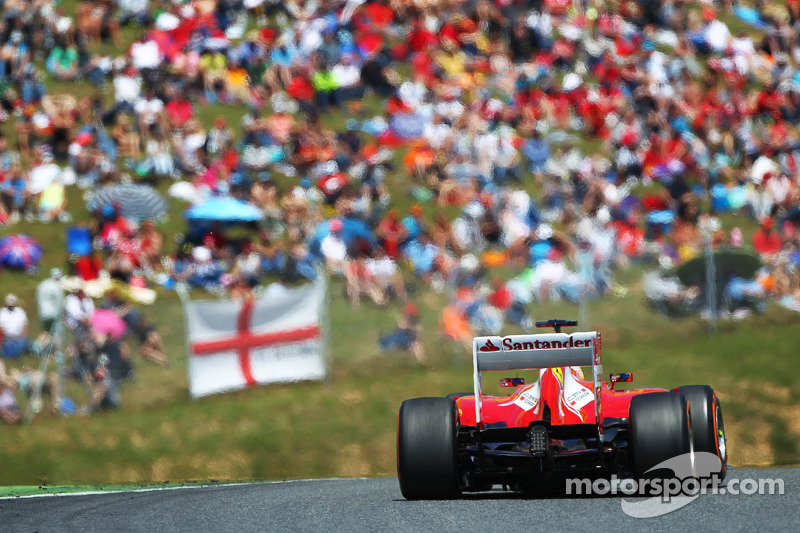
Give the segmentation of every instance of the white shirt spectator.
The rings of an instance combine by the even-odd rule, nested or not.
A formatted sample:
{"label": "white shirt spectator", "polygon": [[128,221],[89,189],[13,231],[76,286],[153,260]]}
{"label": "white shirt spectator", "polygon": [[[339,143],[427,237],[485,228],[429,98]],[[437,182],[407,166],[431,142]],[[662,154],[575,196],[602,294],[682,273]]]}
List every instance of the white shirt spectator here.
{"label": "white shirt spectator", "polygon": [[455,100],[451,101],[447,101],[436,103],[435,112],[452,121],[454,121],[462,116],[466,108],[463,104]]}
{"label": "white shirt spectator", "polygon": [[342,261],[346,259],[347,254],[346,245],[341,236],[334,233],[330,233],[325,237],[323,238],[320,244],[320,249],[327,261]]}
{"label": "white shirt spectator", "polygon": [[126,14],[142,14],[146,12],[149,6],[149,0],[117,0],[117,2],[121,11]]}
{"label": "white shirt spectator", "polygon": [[322,46],[324,41],[320,31],[327,25],[323,19],[317,19],[307,24],[297,24],[301,34],[298,44],[298,49],[302,57],[308,57]]}
{"label": "white shirt spectator", "polygon": [[30,172],[30,178],[29,189],[32,194],[40,194],[52,183],[60,176],[61,170],[55,163],[43,163],[32,168]]}
{"label": "white shirt spectator", "polygon": [[782,175],[779,177],[773,178],[768,180],[765,186],[766,190],[770,193],[772,199],[775,204],[781,204],[787,200],[792,188],[791,182],[787,176]]}
{"label": "white shirt spectator", "polygon": [[137,114],[142,117],[145,124],[153,124],[157,122],[158,114],[162,112],[164,108],[164,102],[155,97],[149,100],[143,97],[138,99],[134,105],[134,109]]}
{"label": "white shirt spectator", "polygon": [[716,19],[709,22],[705,29],[705,38],[708,45],[715,51],[720,52],[725,50],[729,45],[731,41],[731,34],[726,24]]}
{"label": "white shirt spectator", "polygon": [[507,246],[509,246],[518,240],[527,236],[530,234],[530,227],[511,210],[506,208],[500,216],[500,222],[502,230],[502,237],[503,243]]}
{"label": "white shirt spectator", "polygon": [[49,278],[40,283],[36,290],[36,298],[39,316],[43,320],[48,320],[57,318],[60,312],[64,298],[63,290],[60,285],[57,279]]}
{"label": "white shirt spectator", "polygon": [[146,42],[135,42],[131,47],[130,52],[132,64],[137,70],[144,69],[153,69],[158,68],[162,61],[162,55],[157,43],[151,40]]}
{"label": "white shirt spectator", "polygon": [[425,86],[421,81],[415,82],[408,80],[402,83],[398,91],[398,94],[404,103],[412,109],[416,109],[422,102],[428,91]]}
{"label": "white shirt spectator", "polygon": [[142,84],[141,79],[137,76],[118,75],[114,77],[113,83],[115,92],[115,101],[119,103],[122,102],[127,102],[133,105],[140,97]]}
{"label": "white shirt spectator", "polygon": [[202,133],[194,133],[196,134],[187,135],[183,142],[184,148],[187,152],[192,153],[198,149],[203,147],[206,141],[206,135]]}
{"label": "white shirt spectator", "polygon": [[66,321],[68,328],[74,330],[91,318],[94,313],[94,303],[90,297],[79,298],[76,294],[71,294],[65,298],[65,305]]}
{"label": "white shirt spectator", "polygon": [[437,124],[429,123],[423,127],[423,136],[431,147],[432,148],[437,150],[442,148],[450,133],[451,129],[447,124],[441,123]]}
{"label": "white shirt spectator", "polygon": [[331,70],[331,74],[338,87],[351,87],[357,85],[360,81],[360,69],[354,65],[336,64]]}
{"label": "white shirt spectator", "polygon": [[736,56],[743,56],[747,58],[752,57],[755,53],[755,49],[753,41],[750,37],[736,37],[731,42],[731,46]]}
{"label": "white shirt spectator", "polygon": [[385,256],[383,257],[371,258],[367,259],[365,264],[367,272],[373,277],[382,278],[391,278],[397,271],[397,264],[390,256]]}
{"label": "white shirt spectator", "polygon": [[24,337],[26,328],[28,324],[27,316],[24,310],[19,307],[10,308],[6,306],[0,309],[0,329],[4,336],[13,337]]}
{"label": "white shirt spectator", "polygon": [[452,226],[453,235],[457,245],[462,249],[474,252],[479,252],[483,250],[487,244],[485,239],[481,233],[477,222],[473,219],[462,217],[458,217],[453,221]]}

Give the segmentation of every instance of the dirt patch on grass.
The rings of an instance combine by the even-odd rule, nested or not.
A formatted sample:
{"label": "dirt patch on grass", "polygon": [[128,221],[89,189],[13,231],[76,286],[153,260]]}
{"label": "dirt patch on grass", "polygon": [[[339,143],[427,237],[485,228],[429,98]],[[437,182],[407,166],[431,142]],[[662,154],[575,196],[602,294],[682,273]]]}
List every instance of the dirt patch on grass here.
{"label": "dirt patch on grass", "polygon": [[769,440],[769,435],[771,427],[766,421],[758,419],[751,419],[738,422],[726,423],[726,435],[728,439],[729,461],[732,466],[767,466],[773,464],[775,460],[775,455]]}
{"label": "dirt patch on grass", "polygon": [[394,433],[393,433],[373,443],[372,448],[372,452],[370,456],[372,468],[372,472],[376,475],[381,476],[391,476],[396,475],[396,441]]}
{"label": "dirt patch on grass", "polygon": [[227,451],[223,454],[213,456],[205,453],[193,454],[189,461],[189,465],[192,471],[191,478],[224,480],[249,479],[253,478],[252,471],[252,463],[251,456],[243,451],[234,449]]}
{"label": "dirt patch on grass", "polygon": [[351,389],[343,392],[340,397],[342,402],[348,404],[360,404],[364,399],[364,393],[358,390]]}
{"label": "dirt patch on grass", "polygon": [[180,444],[181,440],[179,432],[176,427],[175,423],[171,421],[163,421],[159,427],[159,431],[162,437],[166,440],[175,444]]}
{"label": "dirt patch on grass", "polygon": [[800,406],[795,405],[788,407],[784,407],[781,413],[786,422],[788,430],[800,439]]}
{"label": "dirt patch on grass", "polygon": [[345,445],[340,451],[337,469],[337,475],[343,477],[361,477],[370,475],[370,466],[363,454],[361,445],[356,443]]}
{"label": "dirt patch on grass", "polygon": [[147,441],[142,434],[138,431],[132,431],[129,435],[130,442],[135,448],[140,449],[144,448],[147,444]]}
{"label": "dirt patch on grass", "polygon": [[722,401],[730,399],[740,402],[751,402],[758,403],[759,401],[780,404],[785,404],[790,402],[792,397],[792,392],[789,387],[776,385],[765,381],[759,381],[742,380],[731,383],[724,391],[716,391]]}
{"label": "dirt patch on grass", "polygon": [[153,481],[164,481],[172,479],[171,470],[173,466],[173,462],[169,459],[165,457],[159,457],[151,464],[150,471],[150,479]]}
{"label": "dirt patch on grass", "polygon": [[209,418],[202,424],[198,424],[192,431],[193,436],[200,437],[212,434],[216,434],[220,433],[221,427],[221,423],[213,418]]}

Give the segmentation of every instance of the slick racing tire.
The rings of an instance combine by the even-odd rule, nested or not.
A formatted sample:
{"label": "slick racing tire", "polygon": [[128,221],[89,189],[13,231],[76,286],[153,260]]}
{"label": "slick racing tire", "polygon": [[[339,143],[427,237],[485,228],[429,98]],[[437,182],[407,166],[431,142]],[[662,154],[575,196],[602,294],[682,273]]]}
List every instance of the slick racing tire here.
{"label": "slick racing tire", "polygon": [[678,392],[684,395],[690,406],[694,451],[715,454],[720,461],[719,470],[716,470],[716,465],[711,465],[711,469],[698,459],[696,466],[698,477],[709,477],[715,474],[724,480],[727,470],[727,454],[726,437],[721,406],[718,398],[712,388],[706,385],[690,385],[677,388]]}
{"label": "slick racing tire", "polygon": [[397,468],[401,492],[407,500],[451,499],[459,497],[461,493],[456,456],[457,416],[455,400],[445,398],[417,398],[404,401],[400,409],[398,421],[397,450]]}
{"label": "slick racing tire", "polygon": [[691,428],[691,419],[688,402],[684,396],[678,392],[658,392],[637,395],[631,401],[629,414],[630,424],[630,443],[632,459],[632,473],[637,479],[675,477],[681,479],[694,476],[693,446]]}

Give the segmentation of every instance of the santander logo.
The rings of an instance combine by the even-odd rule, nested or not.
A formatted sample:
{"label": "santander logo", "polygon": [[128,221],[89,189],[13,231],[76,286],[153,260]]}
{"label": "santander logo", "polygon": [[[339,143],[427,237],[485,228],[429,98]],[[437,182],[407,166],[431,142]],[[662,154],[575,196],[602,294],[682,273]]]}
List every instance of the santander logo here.
{"label": "santander logo", "polygon": [[485,352],[494,352],[499,351],[502,349],[499,347],[494,345],[491,341],[492,340],[487,340],[484,346],[480,347],[478,351]]}

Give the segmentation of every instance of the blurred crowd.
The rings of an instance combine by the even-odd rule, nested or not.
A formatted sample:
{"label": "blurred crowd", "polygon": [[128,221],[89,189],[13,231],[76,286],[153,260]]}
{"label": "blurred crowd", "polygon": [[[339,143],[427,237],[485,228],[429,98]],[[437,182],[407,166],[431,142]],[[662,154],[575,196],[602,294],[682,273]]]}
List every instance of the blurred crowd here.
{"label": "blurred crowd", "polygon": [[[21,219],[70,221],[65,186],[92,190],[125,182],[152,186],[196,207],[227,197],[258,211],[253,219],[193,219],[175,254],[165,254],[165,238],[151,219],[132,220],[115,202],[95,206],[90,236],[94,251],[75,260],[73,274],[86,281],[107,276],[145,295],[149,285],[188,286],[241,297],[269,280],[279,285],[316,277],[318,265],[342,279],[352,306],[403,303],[396,330],[381,337],[380,346],[407,348],[423,362],[414,292],[420,285],[450,297],[440,322],[444,336],[468,343],[474,334],[498,333],[506,323],[530,328],[532,302],[557,299],[573,301],[625,292],[612,273],[631,264],[660,265],[648,297],[660,301],[698,298],[697,289],[680,284],[666,272],[701,255],[704,248],[754,247],[764,264],[753,277],[732,283],[738,294],[771,296],[800,311],[799,241],[800,159],[800,3],[662,0],[294,0],[101,0],[81,2],[73,15],[51,0],[3,1],[0,33],[0,118],[14,134],[0,137],[0,223],[13,225]],[[44,79],[75,83],[71,95]],[[221,104],[244,111],[235,115],[209,110]]]}
{"label": "blurred crowd", "polygon": [[[0,350],[4,360],[15,360],[31,352],[40,362],[35,368],[28,363],[7,368],[0,359],[0,417],[10,423],[19,422],[23,416],[15,392],[21,392],[29,399],[27,420],[45,407],[44,398],[48,400],[47,407],[51,412],[67,415],[76,413],[87,414],[104,409],[115,409],[121,405],[120,388],[135,378],[134,357],[142,357],[162,366],[169,363],[162,340],[156,328],[136,305],[115,288],[109,289],[96,308],[94,301],[80,288],[65,290],[63,273],[55,267],[48,277],[37,286],[35,305],[42,332],[34,339],[30,334],[30,323],[24,304],[15,294],[7,294],[0,312]],[[65,383],[67,379],[76,381],[85,388],[85,400],[80,406],[65,394]],[[139,346],[135,353],[131,348],[134,343]]]}

